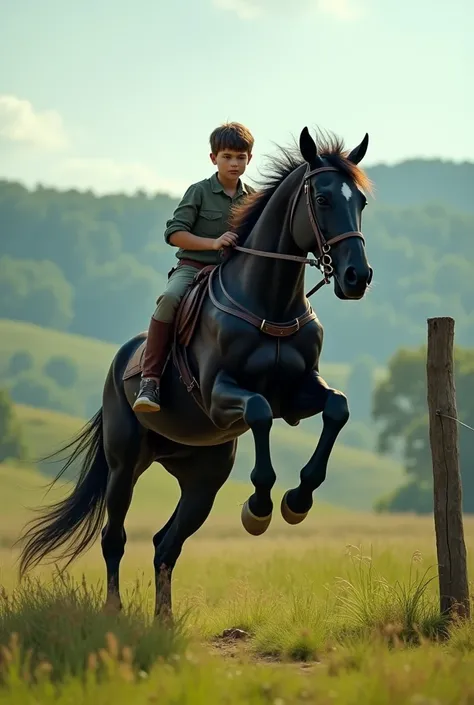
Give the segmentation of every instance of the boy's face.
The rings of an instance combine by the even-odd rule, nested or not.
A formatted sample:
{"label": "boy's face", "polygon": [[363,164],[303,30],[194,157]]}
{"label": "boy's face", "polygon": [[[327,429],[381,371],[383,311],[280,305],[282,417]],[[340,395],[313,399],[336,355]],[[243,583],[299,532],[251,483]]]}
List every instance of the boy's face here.
{"label": "boy's face", "polygon": [[247,166],[251,160],[252,155],[244,151],[243,152],[225,149],[227,150],[219,151],[217,155],[211,153],[210,156],[212,163],[217,167],[219,175],[220,175],[229,180],[237,180],[245,171]]}

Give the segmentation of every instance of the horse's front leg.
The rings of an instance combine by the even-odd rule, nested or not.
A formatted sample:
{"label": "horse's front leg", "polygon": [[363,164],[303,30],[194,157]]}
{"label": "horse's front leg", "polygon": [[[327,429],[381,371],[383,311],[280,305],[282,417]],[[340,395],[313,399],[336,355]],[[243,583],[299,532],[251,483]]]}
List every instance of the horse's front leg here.
{"label": "horse's front leg", "polygon": [[314,370],[309,377],[305,379],[299,391],[292,400],[291,407],[283,417],[290,425],[296,425],[299,420],[318,414],[322,411],[323,427],[316,449],[308,462],[300,472],[300,483],[298,487],[286,492],[282,499],[281,510],[283,518],[290,524],[297,524],[305,519],[313,503],[313,492],[325,481],[328,461],[338,435],[349,419],[349,412],[347,398],[339,391],[328,387],[327,383]]}
{"label": "horse's front leg", "polygon": [[227,429],[236,422],[243,420],[249,427],[253,434],[255,445],[255,465],[250,477],[256,490],[245,503],[242,509],[241,519],[245,529],[252,535],[260,535],[266,531],[271,521],[273,506],[271,498],[271,490],[276,480],[276,475],[272,464],[270,450],[270,432],[273,422],[273,416],[271,408],[268,402],[262,395],[246,390],[239,386],[233,378],[221,370],[216,377],[212,391],[210,409],[210,417],[218,428]]}

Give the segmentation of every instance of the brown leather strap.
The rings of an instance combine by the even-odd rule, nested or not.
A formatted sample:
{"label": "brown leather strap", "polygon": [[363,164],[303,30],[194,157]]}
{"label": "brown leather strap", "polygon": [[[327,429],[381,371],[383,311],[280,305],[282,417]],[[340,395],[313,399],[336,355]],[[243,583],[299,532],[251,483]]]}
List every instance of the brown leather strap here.
{"label": "brown leather strap", "polygon": [[319,256],[322,256],[324,247],[325,241],[320,229],[316,216],[311,198],[309,182],[305,180],[304,189],[308,214],[311,226],[316,240],[318,251]]}
{"label": "brown leather strap", "polygon": [[327,244],[332,246],[333,245],[346,239],[354,237],[359,237],[365,244],[365,239],[363,235],[360,231],[349,231],[334,237],[327,241]]}
{"label": "brown leather strap", "polygon": [[233,249],[242,252],[264,257],[293,261],[304,264],[308,264],[311,266],[317,266],[318,262],[315,258],[307,258],[295,255],[276,253],[259,250],[248,248],[241,246],[234,246]]}
{"label": "brown leather strap", "polygon": [[201,270],[209,266],[209,263],[205,263],[197,261],[192,259],[191,259],[184,258],[180,259],[178,264],[177,267],[184,266],[190,266],[196,268],[196,270]]}
{"label": "brown leather strap", "polygon": [[221,267],[218,267],[219,273],[219,282],[223,293],[230,302],[236,308],[232,308],[220,303],[215,296],[212,286],[212,281],[215,274],[215,270],[212,271],[209,277],[209,295],[212,302],[218,309],[228,314],[242,319],[258,328],[263,332],[274,337],[286,337],[295,334],[299,329],[312,320],[316,319],[316,315],[309,304],[306,312],[301,316],[288,322],[280,323],[272,322],[257,316],[237,302],[226,290],[222,280],[221,271]]}
{"label": "brown leather strap", "polygon": [[185,386],[187,391],[191,394],[196,403],[206,415],[207,413],[204,407],[200,390],[199,384],[192,373],[187,356],[187,348],[180,344],[179,344],[176,335],[172,349],[173,361],[180,376],[180,379]]}
{"label": "brown leather strap", "polygon": [[321,288],[328,283],[326,277],[321,280],[306,294],[306,298],[308,298],[318,291]]}

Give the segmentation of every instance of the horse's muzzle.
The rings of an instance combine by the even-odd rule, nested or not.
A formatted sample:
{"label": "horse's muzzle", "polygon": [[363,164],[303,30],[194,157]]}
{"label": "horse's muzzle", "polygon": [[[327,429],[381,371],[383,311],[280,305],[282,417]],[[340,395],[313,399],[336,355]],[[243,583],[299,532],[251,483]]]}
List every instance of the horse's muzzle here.
{"label": "horse's muzzle", "polygon": [[335,292],[338,297],[342,299],[361,299],[364,295],[373,278],[373,270],[370,266],[360,268],[350,265],[344,271],[342,277],[336,278],[335,285]]}

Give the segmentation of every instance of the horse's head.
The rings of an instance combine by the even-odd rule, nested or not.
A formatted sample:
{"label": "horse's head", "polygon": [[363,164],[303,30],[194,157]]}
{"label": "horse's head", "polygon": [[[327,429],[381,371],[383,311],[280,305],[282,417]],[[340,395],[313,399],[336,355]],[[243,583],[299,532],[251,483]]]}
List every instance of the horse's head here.
{"label": "horse's head", "polygon": [[360,231],[362,213],[367,201],[359,185],[369,181],[357,166],[367,151],[368,135],[346,156],[338,154],[325,157],[318,154],[317,145],[305,127],[300,134],[300,151],[307,165],[307,169],[302,187],[295,198],[291,220],[292,234],[297,247],[304,252],[311,252],[321,261],[327,278],[334,274],[334,292],[341,299],[361,299],[372,279],[373,273],[366,256],[364,239]]}

